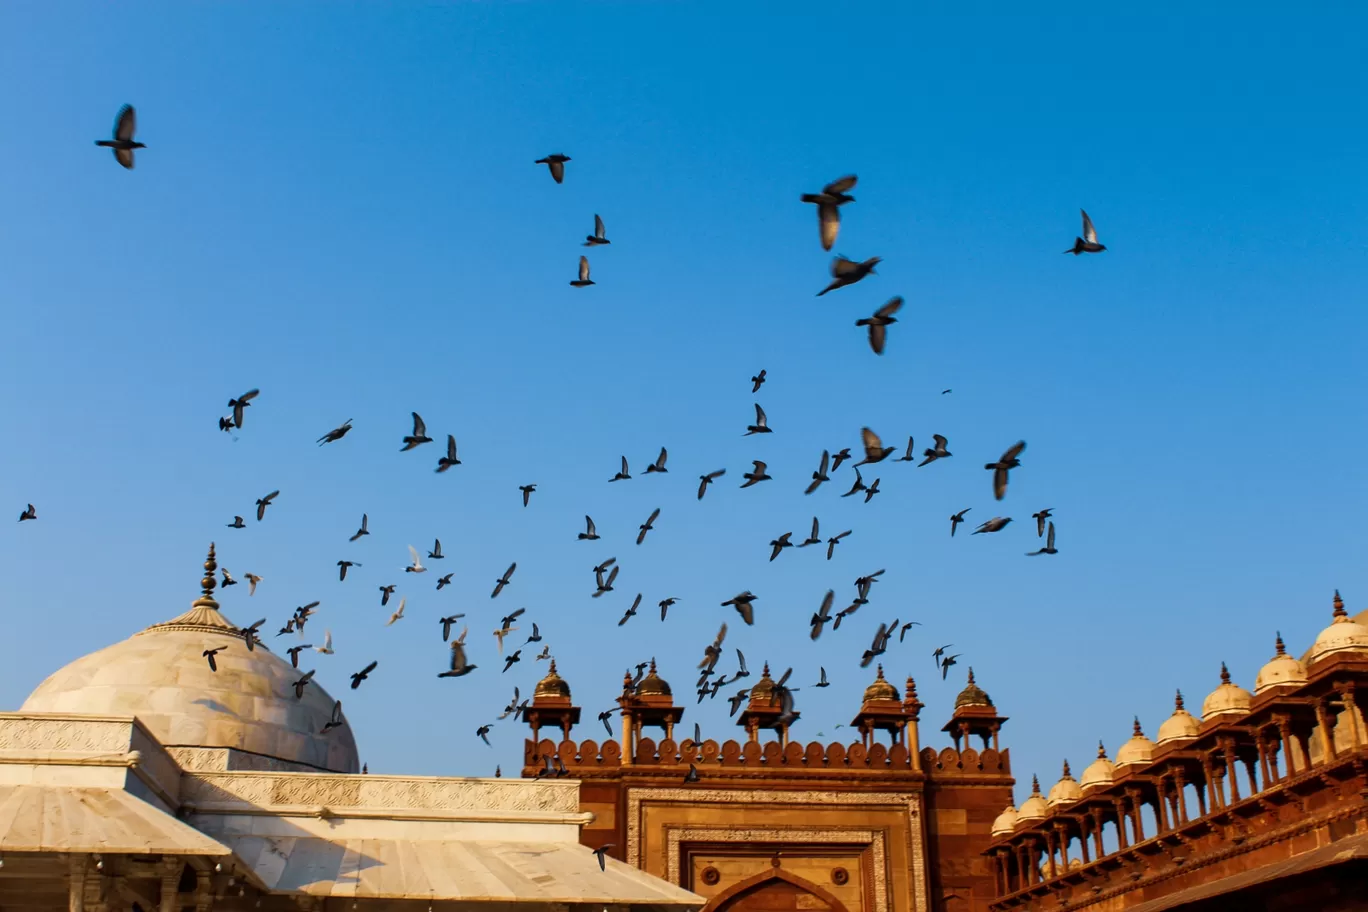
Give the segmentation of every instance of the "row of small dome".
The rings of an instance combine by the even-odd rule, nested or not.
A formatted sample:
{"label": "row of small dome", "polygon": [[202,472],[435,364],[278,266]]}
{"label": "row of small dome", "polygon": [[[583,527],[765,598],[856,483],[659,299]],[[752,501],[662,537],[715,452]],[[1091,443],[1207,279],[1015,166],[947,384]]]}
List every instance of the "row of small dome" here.
{"label": "row of small dome", "polygon": [[[1063,765],[1063,776],[1043,797],[1037,777],[1033,776],[1033,791],[1019,809],[1010,804],[993,822],[991,832],[996,837],[1009,835],[1021,826],[1044,819],[1053,807],[1079,801],[1086,791],[1112,784],[1120,771],[1149,764],[1156,746],[1198,737],[1199,721],[1185,709],[1181,690],[1176,696],[1174,713],[1159,726],[1156,740],[1152,741],[1143,734],[1138,718],[1134,719],[1132,736],[1118,750],[1114,761],[1107,758],[1103,744],[1099,741],[1097,758],[1085,769],[1080,779],[1073,779],[1067,760]],[[1261,694],[1276,688],[1292,689],[1308,683],[1307,668],[1332,655],[1347,652],[1368,652],[1368,627],[1348,616],[1338,590],[1334,594],[1332,624],[1320,633],[1302,661],[1288,654],[1280,634],[1276,638],[1276,653],[1256,674],[1254,694]],[[1202,721],[1245,714],[1249,711],[1252,699],[1250,692],[1233,683],[1223,661],[1220,685],[1207,696],[1202,705]]]}

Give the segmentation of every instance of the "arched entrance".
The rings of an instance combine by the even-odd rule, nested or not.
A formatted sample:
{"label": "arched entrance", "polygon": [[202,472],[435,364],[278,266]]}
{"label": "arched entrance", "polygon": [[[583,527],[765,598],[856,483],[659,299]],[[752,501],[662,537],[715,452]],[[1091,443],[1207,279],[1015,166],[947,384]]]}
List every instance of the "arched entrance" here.
{"label": "arched entrance", "polygon": [[711,899],[701,912],[848,912],[845,906],[834,896],[816,884],[779,868],[774,868],[733,885]]}

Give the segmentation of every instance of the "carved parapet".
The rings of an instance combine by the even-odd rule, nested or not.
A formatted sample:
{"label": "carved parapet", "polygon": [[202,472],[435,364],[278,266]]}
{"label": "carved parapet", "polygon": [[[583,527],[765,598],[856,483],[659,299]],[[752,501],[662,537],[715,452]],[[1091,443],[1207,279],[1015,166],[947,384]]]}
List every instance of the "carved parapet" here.
{"label": "carved parapet", "polygon": [[[825,770],[911,771],[913,767],[906,746],[875,744],[867,748],[858,742],[847,745],[814,741],[804,744],[794,740],[782,745],[777,741],[757,742],[729,740],[720,743],[712,739],[697,743],[688,738],[678,744],[669,738],[657,742],[645,736],[638,740],[633,766],[670,768],[692,764],[702,767]],[[525,741],[524,766],[532,773],[542,766],[544,756],[558,757],[572,775],[584,772],[615,769],[621,766],[621,748],[615,740],[599,744],[593,740],[556,742],[544,738],[541,742]]]}
{"label": "carved parapet", "polygon": [[958,749],[947,747],[938,752],[929,746],[921,751],[922,768],[930,775],[953,775],[978,776],[986,774],[995,775],[1010,775],[1010,752],[1007,748],[1000,751],[989,748],[979,751],[972,748]]}

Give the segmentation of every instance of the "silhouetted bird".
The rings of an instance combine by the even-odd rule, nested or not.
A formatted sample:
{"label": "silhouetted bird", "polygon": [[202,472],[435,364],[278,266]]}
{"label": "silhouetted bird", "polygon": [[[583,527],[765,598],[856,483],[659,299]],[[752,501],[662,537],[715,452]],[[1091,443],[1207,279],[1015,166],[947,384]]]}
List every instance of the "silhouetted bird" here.
{"label": "silhouetted bird", "polygon": [[1043,554],[1056,554],[1055,541],[1055,526],[1052,521],[1048,523],[1048,533],[1045,547],[1033,552],[1029,552],[1026,556],[1035,556]]}
{"label": "silhouetted bird", "polygon": [[[230,528],[236,528],[238,529],[245,528],[245,524],[241,516],[235,516],[233,522],[225,525]],[[28,518],[34,518],[27,516],[27,512],[21,515],[21,520]]]}
{"label": "silhouetted bird", "polygon": [[348,540],[354,542],[362,537],[370,534],[368,530],[368,515],[363,513],[363,517],[359,530]]}
{"label": "silhouetted bird", "polygon": [[822,454],[818,470],[812,473],[812,481],[805,490],[805,494],[811,495],[821,484],[830,480],[828,475],[829,457],[829,452],[825,449]]}
{"label": "silhouetted bird", "polygon": [[1037,522],[1038,537],[1044,536],[1046,521],[1052,517],[1052,508],[1046,508],[1031,515]]}
{"label": "silhouetted bird", "polygon": [[866,427],[862,429],[862,441],[865,454],[864,459],[854,464],[855,467],[879,462],[884,460],[895,451],[896,447],[883,447],[881,440],[870,428]]}
{"label": "silhouetted bird", "polygon": [[401,452],[410,450],[422,444],[429,443],[433,440],[427,435],[425,423],[418,413],[412,411],[413,429],[411,434],[402,438],[405,446],[401,448]]}
{"label": "silhouetted bird", "polygon": [[666,463],[668,456],[667,448],[662,447],[654,463],[648,465],[645,471],[647,474],[656,473],[667,473]]}
{"label": "silhouetted bird", "polygon": [[597,540],[601,537],[597,534],[595,524],[591,517],[585,515],[586,531],[578,534],[577,537],[578,540]]}
{"label": "silhouetted bird", "polygon": [[318,439],[317,443],[321,446],[327,443],[334,442],[344,437],[352,429],[352,419],[348,418],[346,422],[330,431]]}
{"label": "silhouetted bird", "polygon": [[752,376],[751,380],[753,384],[752,393],[755,394],[766,381],[767,370],[761,369],[757,375]]}
{"label": "silhouetted bird", "polygon": [[826,623],[832,620],[830,613],[834,600],[834,590],[828,590],[818,611],[813,614],[809,623],[811,627],[810,638],[815,641],[819,638]]}
{"label": "silhouetted bird", "polygon": [[1082,218],[1082,237],[1076,237],[1073,247],[1062,252],[1066,254],[1098,253],[1107,250],[1105,246],[1099,243],[1096,231],[1091,219],[1084,210],[1080,210]]}
{"label": "silhouetted bird", "polygon": [[726,470],[722,469],[704,475],[700,475],[700,482],[697,494],[697,499],[701,501],[709,485],[713,483],[718,478],[726,474]]}
{"label": "silhouetted bird", "polygon": [[96,145],[111,148],[118,163],[131,171],[134,167],[134,157],[133,150],[146,147],[143,143],[134,141],[136,126],[136,114],[133,105],[124,104],[117,114],[113,134],[113,139],[96,141]]}
{"label": "silhouetted bird", "polygon": [[644,524],[639,526],[639,533],[636,540],[637,545],[642,544],[648,532],[654,528],[653,524],[660,514],[660,509],[656,508],[650,515]]}
{"label": "silhouetted bird", "polygon": [[854,174],[836,180],[826,185],[820,193],[812,194],[803,194],[800,198],[802,202],[816,204],[819,226],[819,237],[823,249],[829,251],[837,240],[840,224],[839,207],[855,200],[845,192],[856,186],[857,178]]}
{"label": "silhouetted bird", "polygon": [[747,591],[720,604],[723,606],[733,606],[741,616],[744,622],[749,626],[754,624],[754,610],[753,603],[758,597]]}
{"label": "silhouetted bird", "polygon": [[994,517],[981,525],[973,534],[998,532],[1012,521],[1010,517],[1005,518],[1001,517]]}
{"label": "silhouetted bird", "polygon": [[465,676],[477,668],[477,666],[468,662],[464,644],[458,640],[450,644],[450,662],[448,670],[438,674],[440,678]]}
{"label": "silhouetted bird", "polygon": [[786,548],[793,547],[790,539],[793,533],[787,531],[776,539],[769,542],[772,547],[772,551],[770,561],[774,561],[781,552]]}
{"label": "silhouetted bird", "polygon": [[590,246],[607,245],[611,243],[606,237],[606,232],[604,224],[599,215],[595,214],[594,219],[595,225],[593,234],[586,237],[585,246]]}
{"label": "silhouetted bird", "polygon": [[360,671],[351,675],[351,689],[356,690],[364,680],[368,679],[369,675],[373,672],[378,665],[378,661],[373,661]]}
{"label": "silhouetted bird", "polygon": [[907,447],[904,455],[895,461],[915,462],[914,449],[914,440],[913,436],[909,436]]}
{"label": "silhouetted bird", "polygon": [[1020,441],[1005,452],[997,462],[985,464],[985,469],[993,471],[993,484],[994,492],[996,500],[1002,500],[1007,490],[1009,470],[1021,465],[1017,457],[1026,447],[1025,441]]}
{"label": "silhouetted bird", "polygon": [[511,582],[511,578],[516,569],[517,564],[514,561],[507,569],[501,577],[497,581],[494,589],[491,594],[491,598],[497,597],[504,588]]}
{"label": "silhouetted bird", "polygon": [[756,416],[756,423],[748,426],[747,432],[742,436],[764,433],[772,433],[772,430],[768,427],[766,414],[760,405],[756,402],[755,406]]}
{"label": "silhouetted bird", "polygon": [[590,277],[590,265],[587,257],[582,255],[579,259],[578,270],[578,278],[568,283],[575,287],[586,287],[595,283]]}
{"label": "silhouetted bird", "polygon": [[453,435],[448,434],[446,455],[438,459],[438,465],[435,471],[438,473],[446,472],[449,468],[462,464],[457,455],[457,445]]}
{"label": "silhouetted bird", "polygon": [[570,157],[558,153],[536,160],[535,164],[546,164],[554,181],[559,184],[563,182],[565,170],[564,166],[566,162],[571,161]]}
{"label": "silhouetted bird", "polygon": [[832,280],[827,287],[816,294],[821,296],[833,290],[858,282],[870,274],[875,274],[875,268],[880,261],[881,257],[874,257],[861,262],[856,262],[843,257],[839,256],[833,259],[830,269]]}
{"label": "silhouetted bird", "polygon": [[336,563],[339,567],[339,577],[340,581],[345,581],[347,570],[353,566],[362,566],[359,563],[346,560],[340,560]]}
{"label": "silhouetted bird", "polygon": [[967,508],[950,516],[951,526],[951,536],[954,537],[957,526],[964,521],[964,515],[973,508]]}
{"label": "silhouetted bird", "polygon": [[620,480],[628,480],[632,477],[629,472],[628,462],[625,456],[620,457],[620,468],[613,478],[608,479],[610,483]]}
{"label": "silhouetted bird", "polygon": [[828,540],[828,552],[827,559],[831,560],[833,556],[836,545],[843,539],[851,534],[853,530],[847,530],[833,537]]}
{"label": "silhouetted bird", "polygon": [[224,646],[214,648],[205,650],[202,654],[207,660],[212,672],[217,672],[216,654],[228,648]]}
{"label": "silhouetted bird", "polygon": [[536,484],[525,485],[519,486],[522,496],[523,506],[527,507],[529,503],[531,493],[533,493],[536,489]]}
{"label": "silhouetted bird", "polygon": [[903,297],[895,296],[868,318],[863,318],[856,321],[856,326],[867,326],[869,343],[875,354],[882,354],[885,346],[887,331],[886,327],[898,321],[892,315],[903,305]]}
{"label": "silhouetted bird", "polygon": [[754,468],[751,472],[743,474],[745,481],[740,487],[745,488],[761,482],[765,480],[771,480],[771,476],[766,473],[767,465],[764,461],[752,460]]}
{"label": "silhouetted bird", "polygon": [[236,398],[231,398],[228,403],[228,407],[233,409],[233,417],[234,425],[239,429],[243,428],[244,412],[245,408],[250,406],[251,400],[255,398],[259,395],[259,389],[252,389]]}
{"label": "silhouetted bird", "polygon": [[932,436],[935,443],[935,448],[929,448],[923,451],[925,458],[918,466],[923,466],[938,459],[953,456],[946,448],[948,441],[943,435],[936,434]]}
{"label": "silhouetted bird", "polygon": [[280,493],[278,489],[261,498],[256,501],[256,517],[258,521],[263,520],[266,509]]}

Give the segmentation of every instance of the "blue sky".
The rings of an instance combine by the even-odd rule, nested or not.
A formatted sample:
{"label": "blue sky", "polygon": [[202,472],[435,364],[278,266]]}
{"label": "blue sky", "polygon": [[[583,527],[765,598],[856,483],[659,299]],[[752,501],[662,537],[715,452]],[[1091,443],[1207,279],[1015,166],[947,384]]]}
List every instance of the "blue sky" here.
{"label": "blue sky", "polygon": [[[349,673],[378,658],[378,673],[344,700],[372,771],[485,775],[519,765],[525,728],[500,722],[487,749],[472,732],[546,669],[530,660],[501,675],[491,632],[504,611],[527,606],[589,718],[578,737],[603,737],[591,714],[608,707],[627,665],[655,657],[706,737],[735,737],[723,700],[694,705],[692,668],[723,619],[752,665],[794,666],[804,740],[849,721],[872,674],[857,662],[880,620],[923,622],[884,658],[891,678],[916,675],[924,702],[923,743],[935,746],[969,664],[1003,713],[1018,781],[1087,762],[1099,737],[1114,752],[1137,713],[1151,735],[1181,686],[1194,708],[1217,683],[1220,661],[1248,688],[1280,629],[1298,653],[1329,620],[1332,588],[1364,605],[1365,299],[1368,192],[1361,9],[1330,3],[1311,16],[1271,4],[1025,16],[1005,8],[929,14],[903,5],[787,5],[783,17],[738,4],[159,4],[70,7],[12,1],[0,7],[0,72],[11,127],[0,151],[0,296],[6,352],[0,371],[0,570],[8,611],[0,658],[0,707],[15,708],[49,671],[187,607],[210,539],[227,569],[266,578],[254,599],[231,589],[223,610],[241,624],[320,598],[338,655],[318,660],[318,680],[339,696]],[[880,497],[843,499],[849,468],[811,498],[801,492],[822,450],[857,445],[864,424],[898,447],[945,433],[955,457],[925,468],[884,464]],[[884,258],[876,277],[818,299],[829,263],[801,194],[851,171],[860,177],[835,252]],[[830,587],[847,599],[855,577],[885,567],[869,606],[812,645],[804,621]],[[446,656],[435,618],[467,611],[475,674],[439,683]],[[95,146],[125,101],[137,105],[142,150],[131,173]],[[810,548],[767,562],[769,540],[790,529],[800,541],[814,513],[828,534],[853,529],[831,562]],[[414,409],[436,437],[456,434],[464,465],[435,476],[438,445],[397,453]],[[405,577],[406,545],[428,546],[440,536],[455,585]],[[880,359],[853,324],[897,293],[907,300]],[[995,504],[983,464],[1020,438],[1029,442],[1004,503]],[[254,386],[263,390],[236,441],[214,427],[227,398]],[[596,286],[568,286],[596,212],[614,244],[590,252]],[[1015,517],[999,535],[948,538],[948,514],[968,506],[970,521]],[[1060,555],[1026,560],[1037,544],[1030,513],[1055,508]],[[1082,206],[1094,217],[1107,253],[1067,258]],[[682,599],[664,626],[652,609],[614,626],[635,594]],[[408,619],[387,629],[376,586],[394,582],[409,596]],[[671,473],[607,485],[624,453],[636,475],[664,444]],[[594,601],[592,566],[611,555],[623,566],[616,593]],[[754,629],[718,604],[744,588],[760,595]],[[560,187],[532,160],[557,150],[574,158]],[[736,486],[750,459],[765,459],[775,480],[742,492]],[[944,684],[929,653],[946,642],[964,657]],[[759,400],[776,433],[741,438]],[[729,474],[698,504],[697,475],[725,465]],[[325,449],[313,440],[349,417],[355,432]],[[265,523],[250,521],[255,498],[282,490]],[[515,559],[515,584],[491,603],[492,581]],[[585,512],[596,518],[603,541],[576,542]],[[644,546],[632,538],[653,507],[663,513]],[[747,379],[763,366],[770,382],[754,397]],[[364,511],[373,535],[347,543]],[[539,484],[525,511],[516,487]],[[341,584],[335,562],[361,562]],[[31,501],[40,521],[12,520]],[[822,664],[834,686],[811,689]]]}

